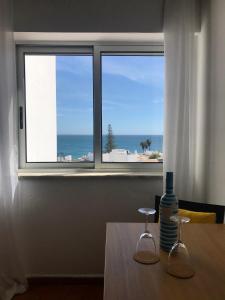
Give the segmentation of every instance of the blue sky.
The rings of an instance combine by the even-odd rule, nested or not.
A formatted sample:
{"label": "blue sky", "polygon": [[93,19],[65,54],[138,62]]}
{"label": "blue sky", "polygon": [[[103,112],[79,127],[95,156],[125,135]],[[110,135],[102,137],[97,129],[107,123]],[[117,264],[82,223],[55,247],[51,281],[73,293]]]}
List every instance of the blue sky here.
{"label": "blue sky", "polygon": [[[163,133],[163,104],[164,70],[164,57],[160,56],[107,56],[102,56],[102,102],[103,106],[102,117],[102,121],[103,133],[106,133],[108,124],[112,125],[114,134],[146,135]],[[93,95],[92,56],[57,56],[56,61],[57,95],[57,128],[58,134],[92,134],[93,130]]]}

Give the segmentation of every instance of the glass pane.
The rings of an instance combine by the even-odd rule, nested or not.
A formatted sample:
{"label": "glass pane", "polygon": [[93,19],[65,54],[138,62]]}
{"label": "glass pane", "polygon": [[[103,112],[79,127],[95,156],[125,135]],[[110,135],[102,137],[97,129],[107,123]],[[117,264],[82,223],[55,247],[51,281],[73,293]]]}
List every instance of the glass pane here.
{"label": "glass pane", "polygon": [[78,162],[93,161],[93,64],[91,55],[25,55],[26,98],[26,146],[27,162]]}
{"label": "glass pane", "polygon": [[162,162],[163,158],[162,150],[163,142],[163,110],[164,66],[164,56],[137,55],[103,55],[102,58],[102,162]]}

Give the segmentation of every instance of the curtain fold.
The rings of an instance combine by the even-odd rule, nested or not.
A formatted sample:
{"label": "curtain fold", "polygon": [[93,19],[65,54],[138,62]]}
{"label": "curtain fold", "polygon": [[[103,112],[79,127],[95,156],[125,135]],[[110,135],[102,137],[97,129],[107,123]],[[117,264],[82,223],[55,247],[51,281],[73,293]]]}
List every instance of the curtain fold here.
{"label": "curtain fold", "polygon": [[196,13],[195,0],[167,0],[165,5],[164,20],[165,56],[165,76],[166,80],[165,95],[165,115],[164,154],[165,156],[164,171],[174,171],[175,175],[175,189],[178,196],[185,199],[190,199],[192,193],[194,182],[193,178],[194,174],[194,167],[196,158],[194,149],[196,138],[196,93],[195,88],[196,66],[195,62],[196,56],[196,39],[195,35],[196,19]]}
{"label": "curtain fold", "polygon": [[0,241],[0,300],[6,300],[11,299],[15,294],[25,291],[26,287],[26,282],[19,262],[15,240],[14,225],[14,208],[18,197],[17,186],[17,139],[16,128],[17,124],[16,119],[15,78],[15,58],[12,26],[11,1],[4,0],[0,0]]}
{"label": "curtain fold", "polygon": [[[224,2],[220,0],[206,0],[202,1],[192,0],[165,0],[164,23],[165,51],[165,60],[166,64],[165,75],[166,79],[165,92],[164,171],[173,171],[175,175],[175,192],[179,198],[188,200],[221,204],[225,204],[225,187],[224,183],[225,177],[225,138],[222,134],[221,129],[225,130],[225,91],[224,87],[225,74],[218,62],[224,66],[225,53],[224,47],[220,41],[218,32],[224,31]],[[199,16],[201,23],[200,32],[197,26]],[[201,15],[198,8],[201,4]]]}

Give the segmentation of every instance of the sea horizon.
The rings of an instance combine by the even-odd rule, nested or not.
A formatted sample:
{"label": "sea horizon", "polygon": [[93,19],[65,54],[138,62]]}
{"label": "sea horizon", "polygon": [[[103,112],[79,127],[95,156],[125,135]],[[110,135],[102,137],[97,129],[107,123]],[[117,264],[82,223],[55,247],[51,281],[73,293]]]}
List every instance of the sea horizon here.
{"label": "sea horizon", "polygon": [[[113,136],[163,136],[163,134],[134,134],[136,135],[130,134],[113,134]],[[93,136],[93,134],[57,134],[57,136],[70,136],[68,135],[75,136],[73,135],[78,136]],[[108,135],[108,133],[104,133],[103,136]]]}

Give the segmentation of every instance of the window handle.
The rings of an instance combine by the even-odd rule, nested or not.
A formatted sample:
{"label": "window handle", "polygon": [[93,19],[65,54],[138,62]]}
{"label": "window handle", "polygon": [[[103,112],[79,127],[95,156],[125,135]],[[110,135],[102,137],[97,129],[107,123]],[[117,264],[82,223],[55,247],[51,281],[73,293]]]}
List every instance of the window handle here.
{"label": "window handle", "polygon": [[19,119],[20,129],[23,129],[23,108],[21,105],[19,108]]}

